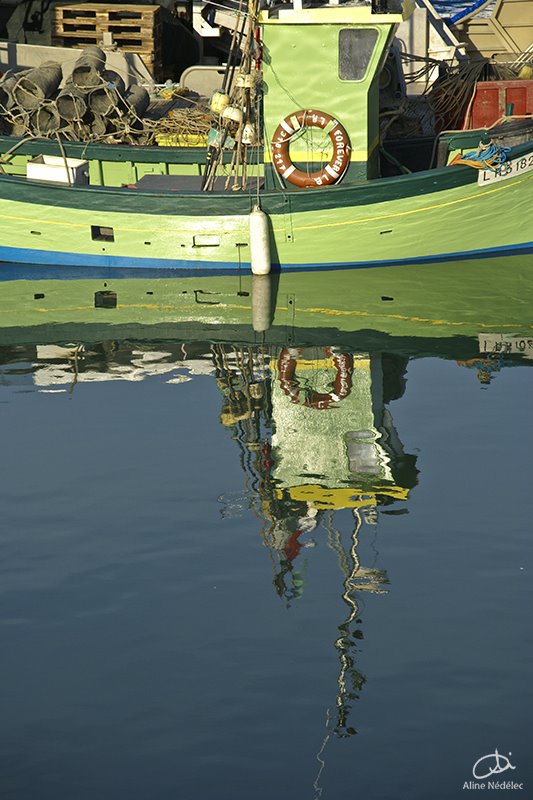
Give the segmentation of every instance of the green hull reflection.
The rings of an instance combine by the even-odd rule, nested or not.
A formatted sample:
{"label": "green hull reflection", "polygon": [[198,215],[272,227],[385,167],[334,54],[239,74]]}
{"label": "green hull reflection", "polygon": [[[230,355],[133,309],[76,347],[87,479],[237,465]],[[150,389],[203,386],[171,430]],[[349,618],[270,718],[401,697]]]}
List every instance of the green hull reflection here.
{"label": "green hull reflection", "polygon": [[354,332],[373,330],[391,335],[427,338],[450,338],[484,333],[526,335],[533,330],[532,256],[519,255],[498,259],[327,272],[286,273],[252,277],[246,270],[237,275],[159,279],[129,278],[58,280],[8,280],[1,283],[0,304],[0,341],[17,341],[21,334],[13,329],[25,327],[27,339],[69,340],[68,328],[73,325],[86,342],[108,337],[106,330],[116,331],[113,336],[157,337],[161,335],[249,343],[264,341],[276,344],[351,343]]}

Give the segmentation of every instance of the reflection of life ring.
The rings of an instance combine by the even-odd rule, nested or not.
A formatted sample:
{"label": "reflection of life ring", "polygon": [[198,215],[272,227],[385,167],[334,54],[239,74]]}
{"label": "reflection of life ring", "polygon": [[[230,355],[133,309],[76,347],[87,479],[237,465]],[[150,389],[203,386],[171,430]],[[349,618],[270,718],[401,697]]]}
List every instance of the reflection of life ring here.
{"label": "reflection of life ring", "polygon": [[[304,391],[303,405],[320,410],[329,409],[337,402],[347,397],[350,393],[352,386],[353,356],[348,354],[336,353],[330,346],[324,349],[327,356],[332,358],[336,368],[336,374],[333,384],[333,391],[328,393],[322,393],[314,391]],[[295,375],[298,356],[301,356],[301,350],[284,348],[279,355],[278,367],[281,389],[297,405],[300,401],[301,389]]]}
{"label": "reflection of life ring", "polygon": [[[278,173],[289,182],[301,188],[310,188],[335,184],[342,178],[349,164],[351,147],[347,132],[340,123],[328,114],[317,110],[310,109],[298,111],[282,120],[276,129],[272,141],[272,153],[274,166]],[[322,169],[316,172],[308,174],[296,168],[290,158],[289,148],[291,139],[307,127],[317,127],[327,132],[333,146],[333,156],[327,165]]]}

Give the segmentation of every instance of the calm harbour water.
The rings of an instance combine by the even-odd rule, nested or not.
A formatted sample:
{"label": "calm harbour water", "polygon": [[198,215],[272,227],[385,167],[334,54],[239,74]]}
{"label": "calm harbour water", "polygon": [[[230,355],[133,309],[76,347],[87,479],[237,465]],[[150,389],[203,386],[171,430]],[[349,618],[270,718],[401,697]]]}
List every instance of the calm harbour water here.
{"label": "calm harbour water", "polygon": [[530,723],[532,700],[531,573],[531,427],[528,410],[533,386],[533,360],[516,356],[467,357],[450,349],[444,356],[357,351],[341,353],[322,347],[299,351],[161,342],[88,344],[79,348],[29,345],[0,348],[0,412],[4,461],[0,486],[2,557],[2,696],[1,797],[28,800],[255,798],[448,800],[468,797],[474,762],[497,749],[514,766],[487,780],[522,782],[523,790],[493,790],[500,797],[531,798],[533,787]]}

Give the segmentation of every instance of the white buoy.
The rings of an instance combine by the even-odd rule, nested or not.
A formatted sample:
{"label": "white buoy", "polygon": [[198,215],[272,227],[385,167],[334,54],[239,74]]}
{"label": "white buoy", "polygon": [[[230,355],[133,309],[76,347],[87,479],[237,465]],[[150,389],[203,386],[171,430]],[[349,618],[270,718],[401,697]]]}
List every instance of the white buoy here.
{"label": "white buoy", "polygon": [[254,125],[250,123],[246,123],[242,128],[241,133],[241,142],[246,145],[251,146],[256,143],[256,134]]}
{"label": "white buoy", "polygon": [[222,109],[221,115],[223,119],[227,119],[234,122],[238,123],[238,124],[242,123],[243,117],[243,112],[240,108],[233,106],[229,105]]}
{"label": "white buoy", "polygon": [[271,270],[270,243],[269,223],[267,215],[262,211],[258,205],[254,205],[249,217],[250,247],[250,262],[253,275],[268,275]]}
{"label": "white buoy", "polygon": [[266,275],[252,274],[252,326],[254,331],[259,333],[267,331],[271,326],[271,280],[270,275]]}

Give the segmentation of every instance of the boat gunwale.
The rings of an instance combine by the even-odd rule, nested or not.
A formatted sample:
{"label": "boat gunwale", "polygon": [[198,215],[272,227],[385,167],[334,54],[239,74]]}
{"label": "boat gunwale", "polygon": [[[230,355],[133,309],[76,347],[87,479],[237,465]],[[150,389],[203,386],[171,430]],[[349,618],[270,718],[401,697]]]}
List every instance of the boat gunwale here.
{"label": "boat gunwale", "polygon": [[[72,186],[58,183],[29,180],[22,176],[0,174],[0,200],[17,202],[31,206],[52,206],[105,213],[129,213],[156,216],[231,216],[247,214],[257,201],[258,193],[251,178],[249,191],[243,192],[218,191],[214,192],[161,190],[153,191],[140,188],[80,184]],[[447,166],[401,175],[307,190],[259,189],[259,196],[263,209],[268,213],[297,213],[317,211],[330,212],[335,209],[370,206],[376,204],[440,193],[470,185],[477,185],[478,170],[466,165]],[[533,152],[533,140],[511,147],[508,158],[513,159]],[[22,196],[30,185],[30,196]],[[139,201],[147,201],[139,210]],[[481,194],[485,187],[478,187]],[[148,201],[158,200],[157,204]]]}
{"label": "boat gunwale", "polygon": [[[368,181],[333,186],[305,191],[288,191],[281,189],[259,189],[260,197],[267,201],[283,199],[287,202],[288,198],[295,211],[351,205],[360,205],[428,193],[439,192],[477,182],[478,171],[466,165],[453,165],[397,176],[378,178]],[[241,193],[220,191],[214,192],[192,191],[184,192],[168,190],[152,191],[139,188],[122,187],[93,185],[69,185],[29,180],[25,177],[0,174],[0,185],[4,187],[32,187],[32,197],[24,198],[22,202],[30,204],[39,204],[44,201],[35,197],[44,193],[56,198],[62,194],[75,197],[100,195],[139,198],[162,198],[175,200],[179,197],[190,204],[192,200],[221,201],[223,206],[238,205],[243,199],[254,201],[257,195],[251,179],[250,191]],[[514,159],[533,151],[533,140],[511,148],[508,158]],[[392,187],[415,188],[415,191],[406,191],[391,194],[388,190]],[[369,197],[363,202],[354,204],[354,199],[361,195],[379,195],[375,198]],[[157,210],[144,209],[142,213],[161,213]],[[426,191],[416,191],[416,186],[422,186]],[[187,213],[193,211],[189,206]],[[220,213],[218,209],[213,213]]]}

